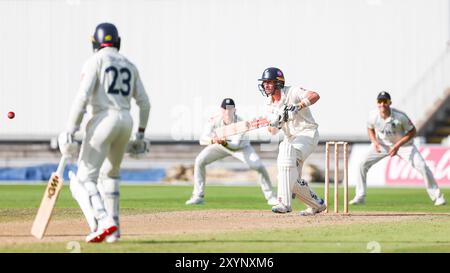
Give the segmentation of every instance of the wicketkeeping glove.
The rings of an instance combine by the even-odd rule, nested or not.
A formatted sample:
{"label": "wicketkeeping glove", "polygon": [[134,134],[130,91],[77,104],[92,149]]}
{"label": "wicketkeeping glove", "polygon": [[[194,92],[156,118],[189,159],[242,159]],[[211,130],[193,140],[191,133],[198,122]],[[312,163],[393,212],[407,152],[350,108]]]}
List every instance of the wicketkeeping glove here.
{"label": "wicketkeeping glove", "polygon": [[281,114],[275,113],[269,116],[269,126],[279,129],[281,129],[282,124],[283,120],[282,121],[283,117]]}

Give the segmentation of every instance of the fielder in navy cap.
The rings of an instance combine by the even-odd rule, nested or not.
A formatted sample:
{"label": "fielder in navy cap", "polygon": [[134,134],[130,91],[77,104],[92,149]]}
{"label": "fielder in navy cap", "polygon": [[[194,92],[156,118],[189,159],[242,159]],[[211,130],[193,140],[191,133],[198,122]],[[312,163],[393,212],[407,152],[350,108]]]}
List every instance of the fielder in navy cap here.
{"label": "fielder in navy cap", "polygon": [[434,176],[423,157],[413,142],[413,139],[417,133],[415,126],[407,115],[401,111],[391,107],[391,97],[389,93],[385,91],[381,91],[377,97],[377,108],[370,112],[367,124],[367,132],[372,145],[362,161],[359,169],[355,197],[348,203],[351,205],[360,205],[365,204],[366,200],[367,184],[367,174],[370,168],[381,160],[386,157],[393,157],[397,155],[402,159],[408,162],[410,166],[420,173],[424,179],[426,190],[431,200],[435,206],[441,206],[446,204],[446,200],[437,183]]}
{"label": "fielder in navy cap", "polygon": [[377,99],[378,100],[389,100],[390,102],[391,98],[391,97],[389,93],[385,91],[382,91],[378,94]]}

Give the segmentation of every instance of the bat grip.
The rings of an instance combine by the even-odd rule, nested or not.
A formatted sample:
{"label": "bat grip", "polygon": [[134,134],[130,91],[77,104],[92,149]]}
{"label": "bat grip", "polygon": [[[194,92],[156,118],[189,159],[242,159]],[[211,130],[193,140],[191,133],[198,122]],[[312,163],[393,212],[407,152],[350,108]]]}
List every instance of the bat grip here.
{"label": "bat grip", "polygon": [[68,159],[68,157],[66,156],[62,156],[58,165],[58,167],[56,171],[56,174],[60,177],[62,177],[64,172],[65,166]]}

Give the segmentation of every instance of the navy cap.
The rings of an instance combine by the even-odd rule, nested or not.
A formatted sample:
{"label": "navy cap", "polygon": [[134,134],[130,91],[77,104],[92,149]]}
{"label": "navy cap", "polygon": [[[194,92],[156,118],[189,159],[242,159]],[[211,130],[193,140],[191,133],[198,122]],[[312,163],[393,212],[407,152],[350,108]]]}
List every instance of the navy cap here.
{"label": "navy cap", "polygon": [[378,100],[382,99],[391,100],[391,97],[389,93],[385,91],[383,91],[379,93],[377,97],[377,101]]}
{"label": "navy cap", "polygon": [[235,103],[233,99],[229,98],[226,98],[222,101],[221,108],[226,109],[230,106],[231,106],[235,107]]}

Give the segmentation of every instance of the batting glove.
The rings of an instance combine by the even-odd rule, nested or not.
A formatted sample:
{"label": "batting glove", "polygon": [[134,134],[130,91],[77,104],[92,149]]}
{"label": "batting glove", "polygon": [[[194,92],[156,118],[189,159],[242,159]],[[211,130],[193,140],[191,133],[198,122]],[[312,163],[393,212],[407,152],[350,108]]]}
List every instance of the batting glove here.
{"label": "batting glove", "polygon": [[79,150],[79,144],[76,142],[74,140],[73,134],[68,132],[62,132],[58,137],[58,144],[61,154],[65,156],[72,157],[76,157],[77,154]]}
{"label": "batting glove", "polygon": [[291,105],[286,105],[284,108],[283,120],[286,122],[289,120],[293,120],[295,115],[296,115],[301,108],[297,105],[289,104]]}
{"label": "batting glove", "polygon": [[135,136],[134,137],[135,140],[143,140],[145,136],[146,135],[142,132],[136,132]]}
{"label": "batting glove", "polygon": [[128,153],[131,157],[139,159],[142,158],[149,152],[151,144],[150,140],[146,138],[143,132],[137,132],[131,139],[128,144],[126,149],[126,153]]}

